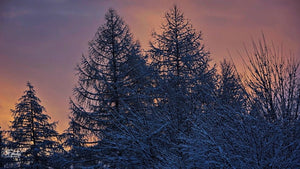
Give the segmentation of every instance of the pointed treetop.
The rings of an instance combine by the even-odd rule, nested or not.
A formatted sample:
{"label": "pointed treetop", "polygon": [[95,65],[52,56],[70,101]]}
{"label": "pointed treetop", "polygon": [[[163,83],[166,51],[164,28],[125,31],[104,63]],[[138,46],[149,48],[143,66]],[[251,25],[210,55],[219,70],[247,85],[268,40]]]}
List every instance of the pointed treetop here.
{"label": "pointed treetop", "polygon": [[35,91],[33,89],[33,85],[30,85],[32,84],[28,81],[27,80],[27,85],[29,89],[29,91]]}
{"label": "pointed treetop", "polygon": [[28,81],[27,82],[26,87],[27,85],[28,89],[24,91],[25,96],[26,95],[30,95],[35,97],[36,90],[35,92],[33,85]]}
{"label": "pointed treetop", "polygon": [[[166,24],[169,24],[173,26],[171,27],[175,27],[181,25],[179,24],[187,25],[189,23],[188,20],[189,19],[184,18],[184,13],[176,6],[178,5],[174,5],[173,7],[168,10],[165,14],[164,18],[165,18],[167,22]],[[186,22],[188,23],[185,23]],[[183,24],[184,23],[186,24]]]}
{"label": "pointed treetop", "polygon": [[[180,14],[182,15],[183,13],[178,7],[175,3],[172,8],[171,7],[169,11],[173,14],[175,15]],[[167,13],[169,13],[168,11]]]}
{"label": "pointed treetop", "polygon": [[114,14],[116,13],[116,10],[113,8],[109,8],[108,12],[106,13],[109,14],[107,13]]}
{"label": "pointed treetop", "polygon": [[123,22],[122,19],[119,18],[121,18],[118,14],[116,10],[112,8],[108,8],[110,9],[106,12],[105,17],[107,20],[107,21],[111,21],[116,22],[120,20]]}

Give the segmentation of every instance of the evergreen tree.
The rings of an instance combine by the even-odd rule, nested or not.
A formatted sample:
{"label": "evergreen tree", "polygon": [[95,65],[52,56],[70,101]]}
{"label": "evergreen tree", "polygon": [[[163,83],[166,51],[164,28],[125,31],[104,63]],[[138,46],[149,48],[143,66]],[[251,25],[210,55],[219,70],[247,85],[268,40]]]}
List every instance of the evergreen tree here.
{"label": "evergreen tree", "polygon": [[215,72],[215,68],[209,68],[209,52],[205,50],[202,40],[202,32],[198,33],[193,27],[188,19],[185,18],[183,13],[175,6],[167,12],[164,17],[165,20],[161,27],[162,31],[161,33],[153,33],[153,40],[150,44],[151,48],[149,51],[152,59],[152,65],[161,77],[161,81],[157,86],[161,87],[161,92],[157,99],[159,107],[159,111],[170,119],[170,123],[169,127],[168,136],[171,141],[169,149],[173,151],[167,156],[173,156],[178,160],[168,160],[173,163],[173,167],[180,167],[184,166],[183,162],[184,158],[180,149],[181,145],[185,142],[185,137],[190,134],[191,128],[191,122],[197,112],[196,110],[204,107],[214,99],[214,94],[215,80],[214,76]]}
{"label": "evergreen tree", "polygon": [[151,47],[150,51],[152,58],[152,65],[159,73],[163,79],[169,81],[168,85],[171,84],[177,88],[176,90],[185,89],[184,94],[191,93],[204,98],[198,98],[205,102],[211,97],[215,83],[214,78],[215,68],[209,68],[209,60],[210,62],[209,52],[205,50],[202,40],[202,32],[198,33],[193,27],[188,19],[185,18],[183,13],[175,6],[164,15],[165,22],[161,25],[162,30],[162,34],[153,33],[153,41],[149,43]]}
{"label": "evergreen tree", "polygon": [[19,99],[19,103],[16,105],[14,110],[12,110],[13,120],[11,123],[10,130],[11,128],[10,135],[12,140],[11,147],[15,150],[21,152],[21,155],[19,159],[20,163],[16,165],[22,168],[45,168],[49,167],[51,163],[48,159],[55,151],[59,146],[57,139],[58,133],[55,131],[56,123],[49,123],[50,118],[51,117],[44,113],[45,111],[44,107],[40,105],[40,99],[36,95],[36,93],[32,85],[28,81],[27,85],[28,89],[25,91],[23,96]]}
{"label": "evergreen tree", "polygon": [[[123,168],[126,166],[130,168],[141,163],[143,147],[139,141],[144,139],[141,130],[144,130],[143,126],[149,112],[148,107],[152,100],[148,97],[152,85],[152,81],[149,75],[149,69],[141,55],[139,43],[134,41],[128,27],[114,9],[109,9],[105,16],[105,22],[97,31],[94,38],[89,44],[89,51],[88,56],[83,56],[80,64],[77,69],[79,77],[78,85],[74,88],[76,102],[71,100],[71,134],[74,141],[81,144],[74,144],[80,151],[88,154],[84,162],[80,162],[74,165],[97,166],[101,166],[105,165],[114,168]],[[80,137],[84,133],[86,137]]]}
{"label": "evergreen tree", "polygon": [[[189,104],[188,102],[197,100],[202,104],[207,103],[213,99],[215,83],[214,75],[215,73],[215,68],[209,68],[209,52],[205,50],[202,41],[202,33],[197,33],[187,18],[186,20],[183,13],[175,6],[165,14],[165,21],[162,25],[162,34],[153,33],[153,41],[150,43],[151,47],[150,51],[152,58],[152,62],[151,64],[160,75],[163,80],[159,86],[162,86],[162,93],[159,100],[162,100],[163,104],[167,103],[176,105],[175,108],[179,105]],[[187,118],[185,113],[176,110],[175,117],[178,120],[177,125],[184,125]],[[187,110],[186,113],[192,113]],[[191,104],[190,107],[196,105]]]}
{"label": "evergreen tree", "polygon": [[225,105],[229,106],[237,111],[242,111],[246,109],[247,103],[247,94],[245,89],[237,72],[233,64],[225,60],[220,64],[221,66],[221,75],[220,73],[218,84],[219,82],[219,86],[217,90],[217,95],[220,101],[223,105]]}

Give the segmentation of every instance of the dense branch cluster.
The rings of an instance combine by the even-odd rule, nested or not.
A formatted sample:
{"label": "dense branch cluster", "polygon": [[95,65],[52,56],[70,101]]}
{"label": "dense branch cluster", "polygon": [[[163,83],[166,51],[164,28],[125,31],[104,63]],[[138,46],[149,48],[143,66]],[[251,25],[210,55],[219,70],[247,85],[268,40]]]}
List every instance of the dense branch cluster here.
{"label": "dense branch cluster", "polygon": [[219,72],[216,65],[210,65],[210,54],[203,44],[202,33],[195,30],[190,22],[178,8],[175,6],[165,13],[160,33],[154,32],[150,44],[150,49],[143,53],[138,42],[134,40],[129,28],[115,10],[109,9],[105,16],[105,22],[97,31],[94,37],[89,43],[89,53],[83,56],[77,68],[78,81],[74,89],[74,96],[70,103],[71,110],[69,128],[60,136],[55,130],[55,123],[49,123],[50,116],[43,114],[44,109],[30,84],[14,110],[12,111],[14,119],[11,125],[10,137],[5,140],[0,132],[0,150],[17,149],[22,155],[12,158],[1,156],[0,167],[43,168],[47,167],[58,168],[299,168],[300,162],[299,117],[300,95],[299,62],[287,57],[273,46],[268,45],[264,37],[246,49],[245,62],[248,71],[244,78],[239,74],[234,64],[226,60],[220,63]]}

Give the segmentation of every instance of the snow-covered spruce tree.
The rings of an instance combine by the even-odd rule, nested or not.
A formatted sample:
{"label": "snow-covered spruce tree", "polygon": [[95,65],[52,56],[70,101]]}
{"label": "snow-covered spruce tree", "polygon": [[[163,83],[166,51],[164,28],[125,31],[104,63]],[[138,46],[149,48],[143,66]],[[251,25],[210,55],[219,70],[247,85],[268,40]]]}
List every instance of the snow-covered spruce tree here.
{"label": "snow-covered spruce tree", "polygon": [[153,33],[153,39],[150,43],[151,47],[149,51],[152,60],[151,64],[159,74],[162,80],[158,86],[162,88],[161,93],[158,97],[157,101],[160,107],[160,111],[170,119],[169,132],[170,145],[170,150],[175,150],[171,153],[178,159],[170,160],[170,162],[174,163],[174,167],[179,167],[184,165],[182,162],[185,157],[183,157],[179,147],[184,141],[184,137],[189,134],[191,127],[190,120],[195,114],[196,110],[204,107],[213,100],[213,96],[215,84],[215,80],[214,76],[215,72],[215,68],[210,68],[209,63],[209,52],[205,50],[202,40],[202,33],[195,30],[192,26],[189,20],[185,18],[183,13],[179,10],[177,6],[173,6],[164,16],[164,22],[161,27],[161,33]]}
{"label": "snow-covered spruce tree", "polygon": [[[149,75],[150,71],[141,55],[139,43],[134,42],[128,27],[114,9],[109,9],[105,16],[105,22],[97,31],[94,38],[89,44],[89,52],[87,56],[83,56],[82,60],[77,69],[79,78],[78,83],[74,90],[76,101],[71,101],[71,113],[70,132],[73,140],[76,144],[71,151],[81,151],[75,154],[86,153],[76,159],[73,155],[73,166],[84,166],[120,168],[131,168],[145,165],[149,163],[147,146],[141,142],[147,141],[145,137],[147,130],[146,119],[149,112],[148,106],[152,101],[149,97],[149,89],[152,85]],[[81,137],[83,133],[86,137]]]}
{"label": "snow-covered spruce tree", "polygon": [[44,107],[40,105],[40,99],[36,95],[36,93],[32,85],[28,81],[27,85],[28,89],[25,91],[23,96],[19,99],[19,103],[16,105],[14,110],[12,110],[13,120],[11,123],[10,130],[11,128],[10,134],[12,141],[10,146],[15,150],[21,152],[21,156],[20,157],[17,165],[22,168],[46,168],[51,166],[51,161],[48,161],[49,157],[58,149],[59,145],[57,139],[58,133],[55,131],[56,123],[49,123],[50,118],[51,117],[44,113],[45,111]]}
{"label": "snow-covered spruce tree", "polygon": [[247,105],[247,94],[245,89],[242,83],[239,75],[234,65],[226,60],[225,60],[220,63],[220,65],[221,71],[219,77],[218,85],[219,85],[216,93],[219,100],[223,105],[227,105],[236,110],[236,111],[240,111],[240,112],[246,109]]}

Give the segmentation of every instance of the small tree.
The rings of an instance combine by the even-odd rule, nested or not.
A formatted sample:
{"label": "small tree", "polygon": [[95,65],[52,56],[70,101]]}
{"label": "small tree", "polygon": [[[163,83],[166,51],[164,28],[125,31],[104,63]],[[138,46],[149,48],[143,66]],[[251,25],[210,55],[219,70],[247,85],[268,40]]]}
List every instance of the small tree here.
{"label": "small tree", "polygon": [[245,89],[242,83],[238,73],[236,70],[234,65],[226,60],[220,63],[221,67],[221,73],[219,77],[219,85],[217,91],[217,95],[220,101],[223,105],[225,105],[229,106],[237,111],[241,111],[246,108],[247,104],[247,94]]}
{"label": "small tree", "polygon": [[19,167],[26,168],[44,168],[49,167],[51,163],[47,160],[59,146],[57,140],[58,133],[55,131],[56,123],[49,123],[50,117],[44,113],[46,109],[40,105],[40,99],[36,95],[36,93],[32,85],[28,81],[27,86],[29,88],[25,91],[23,96],[19,99],[19,103],[17,103],[14,110],[12,110],[13,120],[11,123],[10,130],[11,128],[10,135],[12,140],[11,147],[15,150],[21,152]]}

